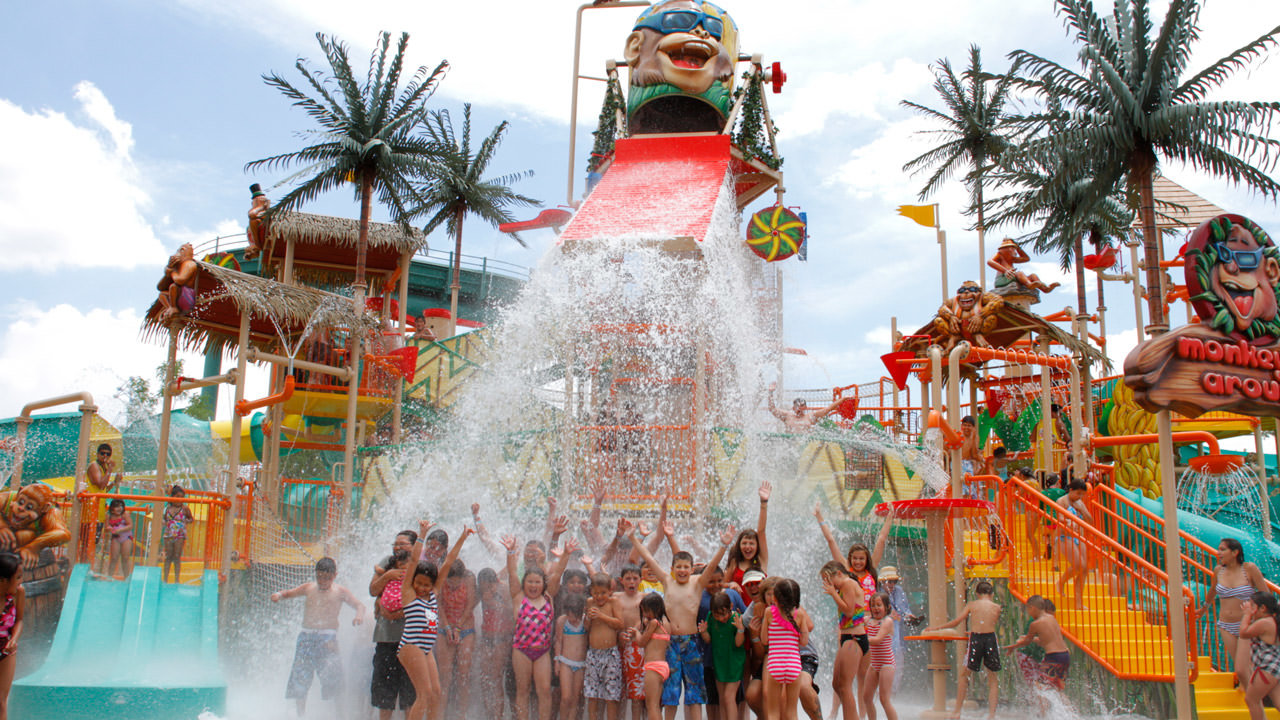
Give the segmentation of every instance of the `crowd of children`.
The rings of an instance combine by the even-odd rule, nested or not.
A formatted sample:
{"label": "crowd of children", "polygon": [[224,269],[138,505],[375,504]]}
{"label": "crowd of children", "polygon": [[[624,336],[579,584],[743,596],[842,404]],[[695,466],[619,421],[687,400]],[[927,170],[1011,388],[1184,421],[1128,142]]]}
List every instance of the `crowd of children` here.
{"label": "crowd of children", "polygon": [[[832,556],[816,576],[838,619],[817,628],[811,615],[820,599],[802,598],[800,578],[768,574],[767,510],[772,488],[766,483],[759,490],[760,513],[754,529],[724,528],[710,552],[690,537],[677,537],[664,505],[648,539],[641,524],[619,517],[612,540],[601,537],[598,512],[582,525],[582,543],[568,535],[569,521],[551,510],[545,541],[490,536],[477,505],[472,506],[473,521],[449,548],[448,534],[426,521],[397,535],[391,555],[376,565],[368,592],[376,599],[371,701],[384,719],[401,709],[408,720],[464,718],[469,707],[473,657],[480,666],[475,676],[487,717],[608,720],[673,718],[680,705],[687,719],[700,720],[705,705],[710,720],[739,720],[751,714],[772,720],[823,719],[819,695],[819,656],[812,639],[822,632],[838,639],[832,674],[834,698],[844,720],[898,718],[892,697],[901,661],[902,626],[919,620],[892,598],[904,594],[895,568],[877,570],[894,517],[889,517],[871,549],[857,542],[843,552],[820,510],[814,512]],[[328,564],[314,582],[273,597],[307,596],[308,608],[287,693],[301,704],[314,674],[320,677],[324,697],[331,698],[336,654],[328,643],[351,593],[335,584]],[[974,600],[950,626],[968,621],[971,635],[960,700],[972,670],[1000,670],[1000,647],[993,634],[1000,612],[987,583],[980,583]],[[1027,608],[1033,619],[1026,636],[1005,650],[1031,643],[1044,647],[1047,684],[1061,684],[1070,661],[1045,600],[1033,597]],[[505,562],[505,571],[487,567],[473,575],[457,557],[471,534]],[[663,542],[671,546],[671,563],[660,563],[654,556]],[[989,704],[994,709],[996,684],[992,679]]]}

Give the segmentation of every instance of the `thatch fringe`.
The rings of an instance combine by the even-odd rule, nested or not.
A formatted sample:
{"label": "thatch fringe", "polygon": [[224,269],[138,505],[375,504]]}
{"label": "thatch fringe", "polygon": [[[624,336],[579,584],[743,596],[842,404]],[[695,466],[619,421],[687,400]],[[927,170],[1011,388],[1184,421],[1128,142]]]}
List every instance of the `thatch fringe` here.
{"label": "thatch fringe", "polygon": [[[359,222],[352,219],[298,212],[283,212],[271,215],[267,227],[266,241],[269,246],[275,242],[287,243],[291,238],[295,243],[318,242],[342,244],[348,247],[356,247],[359,239]],[[392,247],[401,252],[408,250],[416,251],[425,244],[425,236],[417,228],[408,228],[407,234],[399,225],[382,223],[370,223],[368,237],[369,247]]]}
{"label": "thatch fringe", "polygon": [[[238,313],[251,313],[251,320],[266,321],[271,337],[261,332],[251,343],[265,349],[284,343],[292,343],[302,336],[334,328],[345,328],[367,333],[379,327],[378,317],[363,310],[357,311],[351,298],[304,286],[292,286],[209,263],[196,261],[199,267],[196,284],[198,293],[195,308],[177,317],[179,345],[188,350],[205,351],[212,345],[235,347],[238,342],[238,321],[213,325],[209,317],[213,306],[229,301]],[[142,329],[143,340],[167,342],[169,327],[160,321],[161,305],[157,300],[148,311]]]}

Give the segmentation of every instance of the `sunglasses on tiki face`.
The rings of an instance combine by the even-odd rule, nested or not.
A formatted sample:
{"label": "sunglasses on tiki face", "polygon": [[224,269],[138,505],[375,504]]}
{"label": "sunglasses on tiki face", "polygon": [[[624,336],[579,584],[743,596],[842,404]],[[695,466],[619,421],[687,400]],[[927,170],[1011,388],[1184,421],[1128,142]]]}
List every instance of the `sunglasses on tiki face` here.
{"label": "sunglasses on tiki face", "polygon": [[688,10],[670,10],[651,15],[637,22],[633,30],[648,28],[666,34],[677,32],[688,32],[701,25],[706,32],[718,40],[722,37],[724,27],[721,19],[705,13]]}
{"label": "sunglasses on tiki face", "polygon": [[1220,263],[1227,264],[1234,261],[1241,270],[1249,270],[1257,268],[1260,264],[1263,254],[1262,248],[1252,250],[1232,249],[1222,242],[1216,242],[1215,247]]}

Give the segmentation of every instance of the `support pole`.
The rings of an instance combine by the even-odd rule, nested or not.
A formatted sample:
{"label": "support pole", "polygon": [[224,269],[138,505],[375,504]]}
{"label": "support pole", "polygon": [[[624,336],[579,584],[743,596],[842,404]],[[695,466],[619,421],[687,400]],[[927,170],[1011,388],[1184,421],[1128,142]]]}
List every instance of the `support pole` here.
{"label": "support pole", "polygon": [[[1046,366],[1041,366],[1041,431],[1042,467],[1051,472],[1055,471],[1053,447],[1053,422],[1051,414],[1052,395],[1051,391],[1050,368]],[[1042,353],[1047,355],[1051,348],[1049,339],[1042,335],[1040,339]]]}
{"label": "support pole", "polygon": [[[394,347],[404,347],[404,333],[407,328],[407,308],[409,288],[409,280],[413,251],[406,251],[403,255],[401,261],[402,268],[399,282],[398,315],[396,322],[400,333],[399,342]],[[403,405],[405,390],[405,380],[402,376],[397,382],[397,392],[393,408],[392,431],[392,442],[397,444],[401,442],[402,431]]]}
{"label": "support pole", "polygon": [[[224,574],[229,570],[235,535],[235,525],[241,445],[240,439],[242,416],[237,412],[233,412],[231,418],[227,484],[223,490],[230,504],[226,511],[223,526],[223,534],[221,552],[221,570]],[[245,398],[245,378],[248,360],[250,320],[250,312],[242,312],[239,330],[237,349],[237,367],[234,393],[233,408]]]}
{"label": "support pole", "polygon": [[[947,622],[948,618],[946,603],[932,601],[946,596],[945,548],[944,541],[946,516],[940,513],[930,513],[926,516],[927,558],[929,603],[928,620],[930,626],[936,626]],[[928,667],[933,676],[933,708],[924,716],[939,718],[946,717],[949,664],[947,658],[946,640],[930,640],[930,659]]]}
{"label": "support pole", "polygon": [[1264,538],[1268,540],[1272,540],[1272,530],[1269,515],[1269,494],[1262,434],[1260,423],[1255,420],[1253,431],[1255,445],[1256,467],[1259,484],[1261,504],[1261,519]]}
{"label": "support pole", "polygon": [[[969,354],[970,346],[968,342],[960,342],[951,351],[948,358],[948,421],[955,423],[953,427],[959,430],[961,422],[960,393],[960,360]],[[951,521],[953,545],[953,567],[955,607],[957,613],[965,606],[967,591],[965,583],[964,526],[958,517]],[[951,491],[953,499],[963,497],[964,472],[963,467],[962,448],[951,449]]]}
{"label": "support pole", "polygon": [[[349,347],[348,357],[350,376],[348,387],[346,415],[346,430],[344,438],[344,470],[343,489],[344,493],[339,513],[339,525],[345,528],[353,498],[354,474],[354,458],[356,446],[357,414],[357,404],[359,391],[363,341],[356,328],[352,328],[348,340]],[[361,308],[364,303],[364,294],[362,289],[357,289],[356,296]]]}
{"label": "support pole", "polygon": [[1165,566],[1169,607],[1169,625],[1172,645],[1176,711],[1178,720],[1192,720],[1192,709],[1187,652],[1187,633],[1183,589],[1183,573],[1178,512],[1176,501],[1176,484],[1170,410],[1161,410],[1157,415],[1163,512],[1164,516],[1163,537],[1165,548]]}
{"label": "support pole", "polygon": [[[174,323],[169,325],[169,343],[164,384],[162,388],[162,403],[160,433],[158,441],[154,496],[167,496],[167,459],[173,399],[172,389],[174,384],[177,349],[178,325]],[[158,561],[160,539],[163,527],[163,506],[152,507],[147,554],[147,563],[154,563]],[[233,447],[237,441],[237,436],[233,434],[231,440]]]}
{"label": "support pole", "polygon": [[1144,327],[1144,319],[1142,306],[1143,292],[1141,281],[1140,265],[1138,257],[1138,248],[1141,243],[1127,242],[1126,244],[1130,251],[1131,265],[1133,277],[1132,282],[1132,288],[1134,304],[1136,337],[1137,344],[1141,344],[1145,340]]}
{"label": "support pole", "polygon": [[70,519],[72,538],[70,543],[73,564],[79,561],[78,555],[79,547],[82,506],[78,496],[84,489],[88,463],[88,457],[92,427],[92,419],[98,408],[90,402],[86,402],[77,408],[81,413],[74,478],[74,497],[71,503],[71,515]]}
{"label": "support pole", "polygon": [[[941,272],[942,302],[946,303],[949,288],[948,277],[946,237],[946,233],[936,224],[937,241],[940,247],[941,263]],[[935,203],[935,222],[940,224],[940,219],[936,218],[939,212],[937,205]]]}

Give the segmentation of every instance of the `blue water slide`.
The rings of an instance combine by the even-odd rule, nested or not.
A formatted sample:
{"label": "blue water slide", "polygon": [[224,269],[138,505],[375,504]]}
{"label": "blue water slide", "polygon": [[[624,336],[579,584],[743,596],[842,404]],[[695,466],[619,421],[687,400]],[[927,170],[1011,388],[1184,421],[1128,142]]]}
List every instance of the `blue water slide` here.
{"label": "blue water slide", "polygon": [[218,657],[218,580],[216,571],[206,571],[200,585],[162,584],[159,567],[136,567],[127,581],[103,580],[92,575],[83,563],[73,569],[60,618],[47,660],[38,670],[14,682],[10,696],[10,717],[26,720],[94,720],[105,717],[126,717],[132,720],[164,720],[196,717],[206,709],[220,715],[225,712],[226,684]]}

